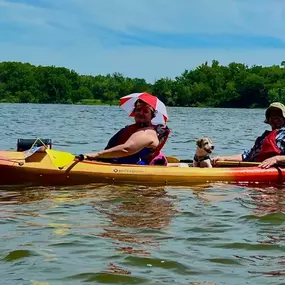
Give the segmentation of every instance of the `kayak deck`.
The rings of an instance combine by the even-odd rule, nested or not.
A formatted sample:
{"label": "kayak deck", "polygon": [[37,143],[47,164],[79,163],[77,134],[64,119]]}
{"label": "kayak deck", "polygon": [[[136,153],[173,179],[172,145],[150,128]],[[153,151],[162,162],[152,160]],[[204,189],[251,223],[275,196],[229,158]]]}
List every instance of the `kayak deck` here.
{"label": "kayak deck", "polygon": [[225,182],[232,183],[282,183],[285,179],[285,169],[273,167],[268,169],[261,169],[257,167],[225,167],[203,168],[168,166],[122,165],[90,161],[84,161],[80,162],[76,161],[61,169],[55,167],[49,157],[46,153],[35,153],[25,161],[21,152],[0,151],[0,185],[23,184],[27,183],[35,185],[74,185],[96,183],[113,183],[160,185],[186,185],[200,183]]}

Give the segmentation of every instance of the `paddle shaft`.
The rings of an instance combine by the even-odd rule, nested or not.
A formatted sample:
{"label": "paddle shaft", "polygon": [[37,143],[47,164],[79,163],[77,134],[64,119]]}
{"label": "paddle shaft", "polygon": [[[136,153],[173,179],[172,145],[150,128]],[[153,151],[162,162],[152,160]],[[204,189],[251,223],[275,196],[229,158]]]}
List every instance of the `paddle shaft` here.
{"label": "paddle shaft", "polygon": [[[256,166],[260,164],[260,162],[249,162],[231,161],[217,161],[216,164],[218,166]],[[193,164],[193,160],[191,159],[180,159],[176,157],[167,157],[169,163],[184,163]]]}
{"label": "paddle shaft", "polygon": [[[245,167],[256,166],[260,165],[261,162],[255,162],[233,161],[217,161],[216,164],[218,166],[236,166]],[[181,163],[187,163],[192,164],[193,162],[193,160],[188,159],[182,160],[184,159],[178,161]],[[284,167],[285,165],[281,163],[282,164],[277,164],[273,166],[275,166]]]}
{"label": "paddle shaft", "polygon": [[247,162],[231,161],[218,161],[217,160],[216,165],[221,166],[256,166],[260,165],[260,162]]}
{"label": "paddle shaft", "polygon": [[[230,161],[218,161],[217,160],[216,165],[221,165],[221,166],[225,165],[226,167],[226,165],[233,166],[255,166],[261,164],[257,162],[246,162]],[[193,162],[194,161],[190,159],[186,159],[184,160],[182,159],[178,161],[181,163],[187,163],[192,164]]]}
{"label": "paddle shaft", "polygon": [[[216,165],[221,166],[256,166],[260,164],[260,162],[247,162],[231,161],[218,161],[217,160]],[[181,163],[189,163],[189,164],[193,163],[193,160],[187,159],[185,160],[180,160]]]}

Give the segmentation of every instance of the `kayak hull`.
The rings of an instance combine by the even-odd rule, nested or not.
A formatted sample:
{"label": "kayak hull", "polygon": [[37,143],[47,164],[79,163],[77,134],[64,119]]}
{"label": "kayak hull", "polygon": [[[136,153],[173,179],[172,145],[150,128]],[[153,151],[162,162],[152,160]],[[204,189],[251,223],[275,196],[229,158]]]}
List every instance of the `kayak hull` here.
{"label": "kayak hull", "polygon": [[285,169],[273,167],[268,169],[261,169],[257,167],[226,167],[204,168],[164,166],[121,165],[97,162],[85,161],[80,162],[75,161],[61,169],[55,167],[49,157],[46,153],[35,153],[25,161],[21,152],[0,151],[0,185],[14,185],[21,184],[44,185],[75,185],[95,183],[112,183],[160,185],[183,185],[218,182],[237,183],[282,183],[285,179]]}

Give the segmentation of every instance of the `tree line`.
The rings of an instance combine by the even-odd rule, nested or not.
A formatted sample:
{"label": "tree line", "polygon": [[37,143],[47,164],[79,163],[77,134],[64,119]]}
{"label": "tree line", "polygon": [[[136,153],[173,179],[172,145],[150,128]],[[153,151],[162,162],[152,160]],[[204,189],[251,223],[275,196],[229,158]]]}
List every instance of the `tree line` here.
{"label": "tree line", "polygon": [[250,66],[240,63],[233,62],[225,66],[221,65],[214,59],[210,65],[206,62],[192,70],[186,70],[180,75],[174,78],[162,78],[157,80],[152,84],[141,78],[132,78],[126,77],[119,73],[104,75],[81,75],[74,71],[63,67],[47,66],[36,66],[28,63],[14,62],[0,62],[0,102],[19,103],[48,103],[71,104],[118,104],[119,98],[128,94],[138,92],[149,92],[161,99],[168,106],[216,107],[254,108],[258,107],[263,108],[273,101],[285,102],[285,60],[281,64],[268,67],[254,65]]}

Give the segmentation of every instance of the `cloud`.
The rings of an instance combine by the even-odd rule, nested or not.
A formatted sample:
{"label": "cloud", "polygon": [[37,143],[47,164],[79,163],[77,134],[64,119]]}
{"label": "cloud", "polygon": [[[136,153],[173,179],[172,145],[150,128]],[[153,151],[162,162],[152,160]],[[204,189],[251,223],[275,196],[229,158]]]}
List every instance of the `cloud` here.
{"label": "cloud", "polygon": [[207,60],[218,59],[223,65],[233,61],[243,62],[249,64],[261,64],[265,65],[278,64],[284,59],[285,49],[285,38],[282,29],[285,25],[285,1],[273,0],[219,0],[219,5],[214,0],[134,0],[17,0],[0,0],[0,61],[27,61],[33,64],[65,66],[73,69],[82,74],[102,74],[120,72],[127,76],[134,77],[143,77],[150,81],[163,77],[175,77],[186,69],[194,68]]}
{"label": "cloud", "polygon": [[270,47],[273,48],[285,48],[285,42],[277,38],[266,36],[245,35],[231,34],[220,34],[216,35],[208,34],[187,34],[154,32],[141,29],[133,29],[133,35],[124,34],[120,36],[122,45],[143,46],[154,46],[168,48],[208,48],[246,48],[246,49],[263,47],[262,48]]}
{"label": "cloud", "polygon": [[28,7],[34,7],[47,8],[51,8],[55,7],[55,2],[51,1],[43,0],[9,0],[5,2],[13,3]]}

